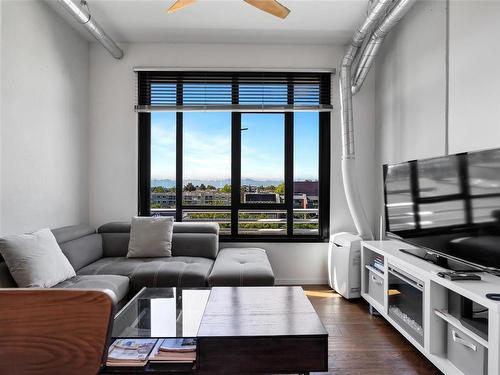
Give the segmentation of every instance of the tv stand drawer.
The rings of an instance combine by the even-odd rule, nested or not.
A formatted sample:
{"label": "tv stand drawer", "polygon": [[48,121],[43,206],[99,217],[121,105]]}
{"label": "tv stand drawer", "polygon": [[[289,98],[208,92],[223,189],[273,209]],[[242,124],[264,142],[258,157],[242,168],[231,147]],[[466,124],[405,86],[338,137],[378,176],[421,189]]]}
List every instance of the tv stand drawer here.
{"label": "tv stand drawer", "polygon": [[368,274],[368,294],[376,301],[383,306],[384,302],[384,279],[380,276],[374,272],[370,270]]}

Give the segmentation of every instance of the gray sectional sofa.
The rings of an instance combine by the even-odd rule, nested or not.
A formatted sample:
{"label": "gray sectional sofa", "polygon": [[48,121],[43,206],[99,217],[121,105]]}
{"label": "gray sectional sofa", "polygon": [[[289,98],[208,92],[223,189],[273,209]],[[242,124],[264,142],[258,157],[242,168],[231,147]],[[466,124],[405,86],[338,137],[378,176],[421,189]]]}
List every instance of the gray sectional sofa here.
{"label": "gray sectional sofa", "polygon": [[[217,224],[207,223],[174,223],[172,245],[172,257],[152,258],[127,258],[130,227],[130,223],[116,222],[103,225],[97,231],[88,225],[69,226],[51,230],[63,252],[76,271],[76,276],[55,286],[55,288],[79,288],[108,289],[114,292],[120,305],[143,287],[170,287],[174,286],[189,287],[220,286],[261,286],[274,284],[274,275],[264,249],[253,248],[241,249],[224,249],[219,252],[219,228]],[[2,259],[0,258],[0,288],[17,287]]]}

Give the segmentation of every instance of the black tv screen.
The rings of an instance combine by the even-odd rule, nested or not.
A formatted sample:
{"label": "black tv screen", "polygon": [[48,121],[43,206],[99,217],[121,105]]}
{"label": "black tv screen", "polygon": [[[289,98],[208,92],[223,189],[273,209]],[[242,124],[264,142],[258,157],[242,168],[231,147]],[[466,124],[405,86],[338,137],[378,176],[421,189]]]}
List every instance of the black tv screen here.
{"label": "black tv screen", "polygon": [[474,266],[500,268],[500,149],[463,153],[442,157],[410,161],[396,164],[384,165],[386,229],[388,233],[418,247],[429,249],[447,257],[462,260]]}

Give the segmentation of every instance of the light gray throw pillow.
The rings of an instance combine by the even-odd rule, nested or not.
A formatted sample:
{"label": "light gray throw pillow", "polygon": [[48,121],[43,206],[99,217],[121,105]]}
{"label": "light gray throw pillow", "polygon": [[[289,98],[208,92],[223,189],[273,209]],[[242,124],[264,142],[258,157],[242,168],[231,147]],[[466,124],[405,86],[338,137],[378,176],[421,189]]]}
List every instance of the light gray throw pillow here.
{"label": "light gray throw pillow", "polygon": [[129,245],[128,250],[127,257],[131,258],[136,257],[171,257],[173,226],[173,218],[169,217],[132,217]]}
{"label": "light gray throw pillow", "polygon": [[75,276],[74,269],[60,248],[52,232],[48,229],[43,229],[32,233],[9,236],[0,239],[0,252],[13,278],[19,287],[36,287],[49,288],[57,284]]}

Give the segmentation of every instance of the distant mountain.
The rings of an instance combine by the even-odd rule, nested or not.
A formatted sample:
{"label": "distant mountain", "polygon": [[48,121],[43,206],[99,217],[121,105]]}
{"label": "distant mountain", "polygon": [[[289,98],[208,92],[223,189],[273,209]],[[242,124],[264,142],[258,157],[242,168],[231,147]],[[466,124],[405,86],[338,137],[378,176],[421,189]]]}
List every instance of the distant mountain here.
{"label": "distant mountain", "polygon": [[275,186],[279,185],[279,184],[284,181],[274,180],[261,180],[247,179],[243,179],[241,183],[242,185],[261,186],[268,186],[272,185]]}
{"label": "distant mountain", "polygon": [[151,187],[160,187],[168,188],[175,187],[176,185],[174,180],[166,179],[162,179],[156,180],[158,179],[155,179],[151,180]]}
{"label": "distant mountain", "polygon": [[[243,179],[241,183],[242,185],[263,186],[268,186],[272,185],[277,186],[282,181],[274,180],[263,180],[247,179]],[[206,185],[212,185],[217,188],[221,188],[226,184],[231,185],[231,179],[225,179],[223,180],[192,180],[193,185],[198,186],[202,184]],[[170,179],[155,179],[151,181],[151,187],[157,187],[161,186],[167,188],[175,187],[175,181]]]}

